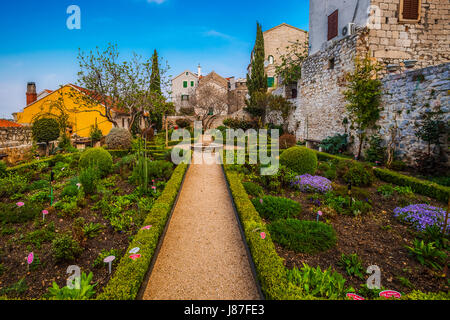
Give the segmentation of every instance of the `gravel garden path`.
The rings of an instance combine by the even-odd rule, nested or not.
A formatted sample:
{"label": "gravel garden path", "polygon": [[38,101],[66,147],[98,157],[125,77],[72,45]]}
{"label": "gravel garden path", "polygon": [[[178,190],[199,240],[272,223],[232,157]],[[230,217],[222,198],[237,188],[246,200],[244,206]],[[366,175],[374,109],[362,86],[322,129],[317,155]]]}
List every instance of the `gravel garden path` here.
{"label": "gravel garden path", "polygon": [[260,298],[256,283],[254,279],[232,205],[221,166],[216,164],[191,164],[189,169],[179,198],[158,256],[143,295],[143,300],[256,300]]}

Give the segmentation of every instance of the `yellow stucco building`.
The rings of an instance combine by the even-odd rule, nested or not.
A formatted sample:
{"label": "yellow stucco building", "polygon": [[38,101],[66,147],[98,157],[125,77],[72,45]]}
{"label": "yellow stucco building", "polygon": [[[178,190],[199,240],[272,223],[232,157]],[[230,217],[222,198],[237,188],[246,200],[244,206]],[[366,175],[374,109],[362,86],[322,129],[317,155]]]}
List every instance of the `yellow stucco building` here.
{"label": "yellow stucco building", "polygon": [[[79,95],[83,95],[86,90],[73,84],[68,84],[55,91],[46,90],[43,94],[35,95],[28,104],[23,110],[15,115],[17,122],[24,125],[31,125],[35,118],[49,114],[57,117],[61,115],[61,105],[68,118],[68,125],[71,134],[75,134],[81,137],[89,137],[91,126],[96,125],[102,132],[106,136],[114,125],[99,113],[93,110],[100,110],[104,115],[104,106],[98,103],[98,107],[87,107],[79,103],[76,97]],[[27,100],[29,94],[27,92]]]}

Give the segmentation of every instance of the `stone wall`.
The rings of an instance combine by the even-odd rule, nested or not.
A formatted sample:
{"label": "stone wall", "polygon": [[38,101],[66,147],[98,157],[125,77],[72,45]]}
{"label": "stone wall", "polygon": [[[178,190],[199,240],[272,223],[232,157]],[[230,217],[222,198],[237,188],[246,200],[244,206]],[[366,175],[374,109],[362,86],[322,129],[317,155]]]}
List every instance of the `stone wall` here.
{"label": "stone wall", "polygon": [[2,127],[0,130],[0,148],[17,146],[22,145],[32,145],[32,131],[30,127]]}
{"label": "stone wall", "polygon": [[299,140],[322,140],[328,137],[345,132],[345,126],[342,124],[345,117],[345,102],[342,92],[345,88],[345,74],[354,68],[354,56],[358,46],[361,46],[360,37],[356,34],[332,43],[326,50],[317,52],[317,53],[308,57],[303,64],[302,69],[302,78],[298,83],[298,98],[296,102],[296,108],[290,118],[289,125],[289,131],[294,132]]}
{"label": "stone wall", "polygon": [[425,150],[426,145],[415,136],[415,127],[416,121],[420,119],[420,114],[438,107],[438,105],[445,114],[446,120],[450,122],[450,98],[449,94],[450,86],[450,63],[440,65],[387,76],[382,80],[384,89],[383,102],[384,110],[381,115],[381,119],[378,124],[381,126],[380,133],[386,141],[390,141],[390,136],[389,129],[396,124],[398,127],[398,142],[396,145],[400,157],[404,158],[407,162],[412,163],[414,152],[419,149]]}
{"label": "stone wall", "polygon": [[[305,60],[302,70],[302,78],[298,83],[299,96],[295,103],[296,107],[289,120],[289,131],[294,132],[298,140],[320,141],[328,137],[349,132],[349,125],[344,123],[344,119],[348,118],[346,111],[346,102],[342,92],[346,89],[345,75],[354,69],[354,55],[367,52],[367,29],[359,29],[357,34],[344,38],[339,41],[330,43],[326,50],[320,51]],[[397,121],[400,131],[398,146],[399,156],[411,163],[415,150],[423,146],[414,135],[414,124],[421,112],[429,106],[435,106],[440,105],[449,118],[450,99],[449,94],[450,87],[449,70],[450,63],[444,63],[439,65],[413,70],[401,70],[394,74],[385,74],[382,80],[384,91],[382,99],[384,109],[379,123],[382,136],[389,141],[389,128]],[[352,147],[356,149],[356,140]]]}

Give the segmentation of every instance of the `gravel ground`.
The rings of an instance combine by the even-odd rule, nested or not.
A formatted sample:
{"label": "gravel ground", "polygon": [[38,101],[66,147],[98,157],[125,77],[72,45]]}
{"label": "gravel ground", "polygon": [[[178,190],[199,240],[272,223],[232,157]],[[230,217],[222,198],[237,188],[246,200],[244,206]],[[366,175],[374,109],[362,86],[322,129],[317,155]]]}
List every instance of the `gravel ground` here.
{"label": "gravel ground", "polygon": [[241,237],[224,176],[220,165],[192,164],[189,169],[176,207],[171,220],[163,243],[143,296],[143,300],[255,300],[260,299],[255,281],[251,271],[243,241]]}

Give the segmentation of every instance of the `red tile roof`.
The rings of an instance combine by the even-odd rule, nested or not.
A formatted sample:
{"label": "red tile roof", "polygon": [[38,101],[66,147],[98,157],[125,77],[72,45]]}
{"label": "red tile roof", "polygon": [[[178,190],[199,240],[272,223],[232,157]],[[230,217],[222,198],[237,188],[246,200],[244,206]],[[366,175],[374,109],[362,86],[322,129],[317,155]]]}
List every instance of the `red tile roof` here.
{"label": "red tile roof", "polygon": [[21,127],[23,126],[19,124],[8,120],[0,119],[0,127]]}

